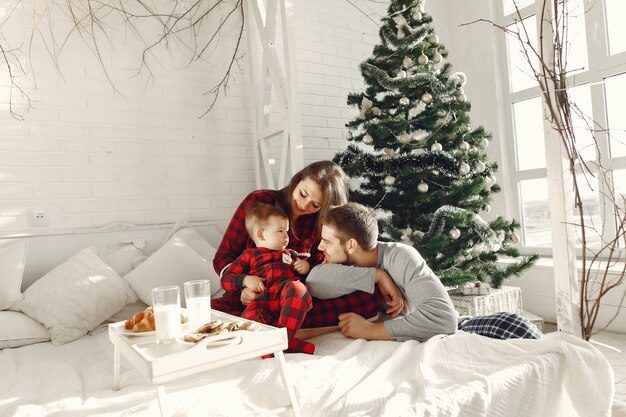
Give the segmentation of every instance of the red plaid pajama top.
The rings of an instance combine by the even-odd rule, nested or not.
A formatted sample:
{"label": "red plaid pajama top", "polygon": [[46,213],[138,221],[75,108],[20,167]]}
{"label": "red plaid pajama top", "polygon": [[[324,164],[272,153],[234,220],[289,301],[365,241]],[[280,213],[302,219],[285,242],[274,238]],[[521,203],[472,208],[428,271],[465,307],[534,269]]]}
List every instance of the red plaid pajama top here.
{"label": "red plaid pajama top", "polygon": [[[246,210],[251,204],[262,203],[272,204],[283,208],[287,213],[291,212],[285,190],[258,190],[252,192],[245,197],[236,210],[227,228],[213,261],[214,270],[220,275],[223,268],[234,261],[245,249],[255,247],[254,243],[248,235],[245,226],[245,216]],[[376,315],[381,305],[381,298],[377,290],[374,294],[358,291],[338,298],[324,300],[313,298],[313,308],[307,313],[303,326],[305,328],[331,326],[338,325],[338,315],[345,312],[354,312],[364,317],[369,318]],[[323,262],[324,255],[318,249],[320,234],[317,224],[317,213],[309,215],[301,216],[290,224],[289,237],[290,241],[289,248],[297,252],[311,253],[309,263],[313,266]],[[229,295],[213,301],[213,308],[232,314],[240,315],[244,308],[239,299],[241,289],[240,282],[236,292],[231,292]],[[306,277],[301,278],[306,284]]]}

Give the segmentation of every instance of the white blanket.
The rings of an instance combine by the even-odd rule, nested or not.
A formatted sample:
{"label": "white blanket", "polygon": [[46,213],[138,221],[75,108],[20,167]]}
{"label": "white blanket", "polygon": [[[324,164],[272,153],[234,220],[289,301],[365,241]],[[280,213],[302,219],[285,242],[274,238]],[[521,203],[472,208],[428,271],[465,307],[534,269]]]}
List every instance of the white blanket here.
{"label": "white blanket", "polygon": [[[499,341],[461,332],[451,336],[434,338],[427,342],[370,342],[346,339],[339,333],[316,337],[317,355],[287,354],[288,371],[301,406],[303,416],[423,416],[582,417],[609,416],[613,395],[613,373],[606,359],[592,345],[562,333],[549,334],[540,340]],[[155,389],[122,358],[121,390],[112,391],[112,347],[103,328],[63,347],[47,343],[0,351],[0,416],[159,416],[159,410]],[[254,359],[167,384],[166,393],[168,411],[174,416],[228,416],[291,415],[288,397],[273,359]]]}

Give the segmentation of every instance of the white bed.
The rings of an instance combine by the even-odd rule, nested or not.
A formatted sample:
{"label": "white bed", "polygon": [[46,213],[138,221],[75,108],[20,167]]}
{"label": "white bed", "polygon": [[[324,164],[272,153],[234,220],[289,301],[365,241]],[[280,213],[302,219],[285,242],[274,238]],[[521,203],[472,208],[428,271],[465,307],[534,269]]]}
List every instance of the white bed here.
{"label": "white bed", "polygon": [[[450,336],[433,338],[427,342],[370,342],[346,339],[339,332],[312,339],[317,347],[316,355],[286,354],[288,371],[304,416],[431,416],[574,417],[610,416],[613,397],[613,373],[606,359],[591,345],[563,333],[548,334],[542,340],[522,340],[500,341],[461,332]],[[0,416],[157,416],[159,411],[155,389],[131,366],[122,359],[121,390],[113,391],[113,348],[109,341],[105,322],[78,339],[60,346],[47,342],[0,350]],[[291,415],[289,400],[272,359],[253,359],[165,385],[170,413],[174,416],[228,416]],[[139,231],[118,231],[107,237],[118,239],[120,233],[138,235]],[[165,235],[167,230],[158,232],[143,231],[145,235]],[[216,244],[213,231],[202,233]],[[84,238],[71,251],[85,246]],[[56,241],[72,237],[50,237]],[[41,250],[36,242],[29,247]]]}

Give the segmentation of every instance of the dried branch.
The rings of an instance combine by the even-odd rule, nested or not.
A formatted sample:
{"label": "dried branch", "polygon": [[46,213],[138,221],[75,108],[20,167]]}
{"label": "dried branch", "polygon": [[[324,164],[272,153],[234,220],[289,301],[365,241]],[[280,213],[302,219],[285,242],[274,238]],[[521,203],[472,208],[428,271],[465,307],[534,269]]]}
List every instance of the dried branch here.
{"label": "dried branch", "polygon": [[[200,117],[206,115],[214,106],[221,92],[225,94],[232,76],[233,65],[241,58],[241,43],[244,25],[243,0],[196,0],[190,3],[181,1],[111,0],[48,0],[40,10],[34,10],[31,34],[28,44],[29,55],[20,59],[32,63],[30,48],[35,38],[42,40],[44,47],[61,76],[60,61],[61,54],[69,40],[78,37],[96,58],[112,88],[121,95],[105,61],[105,49],[113,44],[109,35],[119,27],[119,20],[145,46],[140,55],[136,75],[147,74],[148,81],[154,77],[150,62],[158,60],[155,53],[157,47],[170,48],[176,47],[190,55],[187,66],[199,61],[207,62],[210,56],[209,51],[217,47],[228,24],[233,23],[237,28],[233,51],[219,81],[208,90],[209,102],[206,110]],[[30,108],[31,101],[16,72],[26,75],[19,58],[20,49],[11,49],[0,33],[0,55],[7,66],[13,94],[20,94]],[[72,23],[72,27],[64,33],[52,24],[56,12],[62,12]],[[11,99],[9,106],[12,116],[21,120],[24,114],[17,113],[15,104]],[[148,32],[155,22],[160,29],[157,35]],[[12,11],[20,5],[22,1],[16,1]],[[213,21],[219,18],[219,22],[216,26]],[[34,72],[31,76],[36,85]]]}
{"label": "dried branch", "polygon": [[[534,79],[538,82],[547,114],[546,119],[558,134],[565,154],[568,158],[569,170],[571,175],[577,221],[575,225],[582,247],[579,310],[582,337],[587,341],[594,333],[594,328],[601,306],[601,301],[610,291],[623,284],[626,273],[626,260],[620,244],[626,242],[626,214],[624,210],[624,198],[618,199],[615,195],[611,181],[611,168],[603,165],[600,148],[596,136],[597,132],[609,133],[605,128],[588,116],[569,98],[567,88],[568,25],[567,25],[568,13],[567,2],[561,2],[557,0],[544,0],[540,20],[541,24],[538,33],[538,48],[534,47],[519,9],[516,4],[516,30],[503,26],[486,19],[479,19],[462,25],[468,25],[480,22],[489,23],[517,41]],[[606,236],[593,222],[587,224],[585,216],[585,204],[581,195],[583,185],[579,183],[577,172],[581,172],[589,186],[589,176],[597,179],[602,193],[606,200],[610,201],[610,210],[617,222],[616,233],[612,236]],[[585,161],[577,144],[576,132],[573,123],[573,116],[583,120],[593,139],[597,157],[592,166]],[[587,238],[588,232],[595,232],[600,238],[601,242],[598,248],[592,247]],[[543,34],[544,24],[550,25],[552,33]],[[544,36],[551,40],[550,46],[545,49]],[[621,265],[621,270],[616,273],[612,268],[617,264]],[[607,327],[617,316],[617,312],[603,328]],[[547,9],[553,11],[551,16],[544,15]],[[624,303],[625,292],[618,307]],[[548,1],[552,1],[551,7],[546,7]]]}

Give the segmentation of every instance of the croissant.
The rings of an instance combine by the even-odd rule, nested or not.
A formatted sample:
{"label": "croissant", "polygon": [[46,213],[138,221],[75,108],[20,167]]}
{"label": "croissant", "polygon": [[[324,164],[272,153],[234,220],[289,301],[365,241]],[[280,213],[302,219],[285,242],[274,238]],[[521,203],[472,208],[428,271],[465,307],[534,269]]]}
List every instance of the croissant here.
{"label": "croissant", "polygon": [[143,319],[132,328],[132,332],[134,333],[143,332],[154,331],[155,329],[154,314],[146,314]]}
{"label": "croissant", "polygon": [[[152,306],[149,306],[144,310],[133,315],[130,319],[125,322],[125,328],[134,332],[138,332],[151,331],[155,330],[154,321],[154,315]],[[138,325],[141,324],[141,326]]]}

